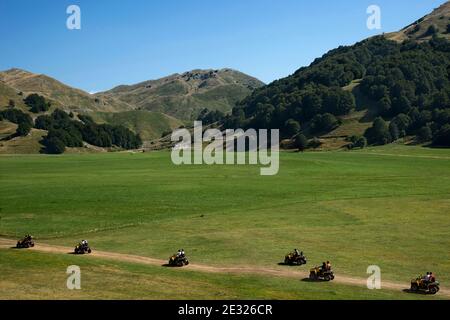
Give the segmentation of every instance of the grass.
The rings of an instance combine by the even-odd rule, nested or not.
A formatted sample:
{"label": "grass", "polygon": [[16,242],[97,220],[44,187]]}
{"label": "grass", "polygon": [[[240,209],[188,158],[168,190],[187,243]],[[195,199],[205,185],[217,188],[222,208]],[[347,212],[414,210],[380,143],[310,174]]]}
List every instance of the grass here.
{"label": "grass", "polygon": [[[383,279],[407,283],[413,277],[430,270],[434,271],[445,287],[450,280],[450,199],[450,150],[393,145],[351,152],[281,153],[280,172],[276,177],[259,176],[259,168],[254,166],[173,166],[168,152],[137,154],[102,154],[47,156],[42,155],[0,156],[0,235],[16,238],[30,232],[43,242],[72,246],[83,237],[89,239],[94,248],[165,259],[180,247],[185,248],[192,261],[212,265],[257,265],[277,268],[285,253],[295,247],[302,249],[308,257],[311,265],[330,259],[337,273],[365,278],[367,265],[375,264],[381,267]],[[345,298],[345,290],[334,286],[336,294],[323,294],[322,298]],[[248,294],[249,299],[262,296]],[[0,250],[0,257],[6,253]]]}
{"label": "grass", "polygon": [[[113,263],[108,261],[70,255],[55,255],[36,252],[0,249],[2,276],[0,280],[0,299],[195,299],[285,299],[289,300],[328,299],[332,298],[345,299],[414,299],[418,296],[387,290],[368,290],[364,288],[342,285],[334,283],[310,283],[301,281],[301,279],[288,279],[273,277],[199,273],[186,270],[122,263]],[[81,290],[68,290],[66,284],[68,276],[66,272],[67,266],[78,265],[81,271]],[[423,299],[436,299],[436,297],[419,296]]]}
{"label": "grass", "polygon": [[[32,129],[28,136],[22,137],[16,137],[10,140],[4,140],[0,141],[0,154],[38,154],[43,147],[40,143],[43,137],[47,134],[46,131],[37,129]],[[0,122],[0,126],[0,127],[4,127],[1,124],[7,122],[5,121]],[[0,132],[0,137],[2,136]]]}
{"label": "grass", "polygon": [[156,112],[141,111],[131,111],[115,113],[105,113],[99,112],[90,114],[96,122],[101,123],[105,122],[114,125],[121,125],[126,127],[135,132],[140,134],[143,140],[152,140],[160,138],[162,134],[177,128],[178,128],[184,124],[180,121],[162,113]]}

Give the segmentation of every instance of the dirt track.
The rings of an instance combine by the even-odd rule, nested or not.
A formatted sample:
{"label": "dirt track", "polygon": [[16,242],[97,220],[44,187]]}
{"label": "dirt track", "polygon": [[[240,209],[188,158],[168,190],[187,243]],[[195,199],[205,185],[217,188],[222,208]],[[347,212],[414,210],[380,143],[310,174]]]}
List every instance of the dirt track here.
{"label": "dirt track", "polygon": [[[256,266],[252,267],[228,267],[210,266],[190,263],[192,264],[182,269],[186,270],[213,273],[249,274],[301,279],[308,277],[309,272],[291,268],[279,269],[264,268]],[[155,266],[164,266],[168,261],[135,255],[133,255],[93,250],[89,257],[112,260],[123,262],[145,264]],[[50,245],[39,243],[33,248],[27,250],[33,250],[41,252],[51,253],[68,254],[73,252],[73,248]],[[366,287],[366,279],[337,275],[333,282],[349,285],[361,286]],[[382,280],[382,288],[385,289],[401,291],[402,290],[408,289],[408,284],[396,283],[388,281]],[[15,246],[16,242],[8,239],[0,239],[0,248],[10,248]],[[442,296],[450,297],[450,290],[441,287],[441,289],[438,294]],[[174,270],[183,270],[175,268]]]}

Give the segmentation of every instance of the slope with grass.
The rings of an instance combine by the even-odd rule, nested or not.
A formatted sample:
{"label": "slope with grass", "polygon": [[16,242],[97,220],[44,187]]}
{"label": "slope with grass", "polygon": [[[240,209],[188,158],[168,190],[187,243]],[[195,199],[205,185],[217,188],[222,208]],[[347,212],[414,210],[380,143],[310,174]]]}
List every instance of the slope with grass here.
{"label": "slope with grass", "polygon": [[386,37],[389,39],[401,42],[410,39],[421,41],[429,40],[433,35],[429,31],[431,26],[435,27],[436,33],[438,35],[445,38],[450,39],[450,34],[447,30],[448,26],[450,23],[450,2],[447,1],[431,13],[421,18],[399,31],[386,34]]}
{"label": "slope with grass", "polygon": [[263,83],[256,79],[240,72],[230,69],[222,69],[220,70],[194,70],[180,74],[176,74],[156,80],[152,80],[128,86],[123,85],[112,89],[108,91],[96,94],[96,97],[105,98],[113,98],[133,105],[140,109],[161,112],[175,117],[179,119],[188,120],[194,119],[198,115],[202,109],[207,108],[211,110],[219,110],[225,112],[229,112],[236,104],[240,100],[247,96],[254,89],[261,87]]}
{"label": "slope with grass", "polygon": [[[0,156],[0,204],[0,234],[9,238],[17,238],[28,232],[34,234],[39,242],[70,247],[83,238],[87,238],[95,249],[154,258],[164,260],[180,247],[184,247],[193,263],[224,267],[257,267],[284,270],[284,266],[277,266],[287,251],[299,246],[305,252],[312,266],[328,259],[333,263],[337,275],[365,278],[367,266],[374,264],[381,266],[383,279],[408,285],[410,278],[433,269],[445,288],[450,280],[449,245],[450,177],[447,173],[450,162],[449,150],[390,145],[385,147],[352,152],[296,153],[281,153],[280,175],[263,178],[255,166],[173,166],[170,160],[170,153],[131,154],[66,155],[57,157],[37,156]],[[320,297],[343,298],[338,294],[325,294]],[[298,284],[314,290],[316,284]],[[329,284],[339,292],[338,284]]]}
{"label": "slope with grass", "polygon": [[139,134],[144,141],[152,140],[160,138],[162,134],[178,128],[183,125],[183,122],[177,119],[162,113],[139,110],[131,111],[113,113],[98,112],[96,113],[89,113],[97,123],[108,123],[112,125],[121,125]]}
{"label": "slope with grass", "polygon": [[[42,95],[52,101],[53,106],[77,112],[98,111],[103,111],[112,112],[117,111],[132,110],[133,107],[122,101],[115,100],[114,98],[108,97],[101,99],[95,97],[84,91],[70,87],[48,76],[40,74],[36,74],[16,68],[0,72],[0,80],[7,85],[12,88],[23,93],[23,96],[27,96],[28,94],[35,93]],[[2,95],[0,91],[0,96]]]}

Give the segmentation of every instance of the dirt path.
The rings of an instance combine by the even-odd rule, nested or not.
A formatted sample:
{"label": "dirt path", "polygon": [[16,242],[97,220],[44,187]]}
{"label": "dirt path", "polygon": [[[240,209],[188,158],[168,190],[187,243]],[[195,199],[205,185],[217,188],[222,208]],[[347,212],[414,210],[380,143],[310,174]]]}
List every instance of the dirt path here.
{"label": "dirt path", "polygon": [[[258,267],[259,266],[249,267],[228,267],[210,266],[191,263],[189,266],[182,268],[174,268],[174,270],[189,270],[202,272],[215,273],[248,274],[289,278],[308,278],[309,272],[291,268],[278,269]],[[88,257],[91,257],[118,261],[121,262],[136,263],[156,266],[164,266],[168,260],[163,260],[134,255],[101,251],[94,250]],[[50,253],[68,254],[73,252],[73,248],[43,244],[39,243],[33,248],[27,250],[33,250],[41,252]],[[334,282],[346,285],[353,285],[366,287],[366,279],[337,275]],[[408,284],[397,283],[383,280],[382,285],[383,289],[395,290],[400,291],[408,288]],[[10,248],[15,246],[16,242],[8,239],[0,239],[0,248]],[[450,298],[450,290],[441,287],[439,294]]]}

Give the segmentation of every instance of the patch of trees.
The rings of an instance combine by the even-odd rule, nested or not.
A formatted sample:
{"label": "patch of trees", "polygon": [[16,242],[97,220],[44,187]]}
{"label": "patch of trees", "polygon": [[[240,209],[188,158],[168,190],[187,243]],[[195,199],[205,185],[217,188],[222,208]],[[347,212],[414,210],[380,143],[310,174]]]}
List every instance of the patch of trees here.
{"label": "patch of trees", "polygon": [[5,119],[9,121],[18,125],[16,132],[13,136],[9,137],[10,138],[17,136],[25,136],[29,134],[33,126],[33,121],[31,117],[27,114],[17,109],[7,109],[0,112],[0,120]]}
{"label": "patch of trees", "polygon": [[367,139],[363,136],[353,135],[355,136],[351,136],[348,140],[350,143],[348,146],[349,149],[362,149],[366,147],[367,145]]}
{"label": "patch of trees", "polygon": [[218,110],[211,111],[206,108],[202,110],[197,118],[198,120],[203,122],[203,124],[209,125],[220,121],[224,118],[225,114],[222,112]]}
{"label": "patch of trees", "polygon": [[368,143],[374,145],[383,145],[392,142],[392,137],[388,126],[384,120],[380,117],[378,117],[373,123],[372,127],[368,128],[365,133],[364,135],[367,139]]}
{"label": "patch of trees", "polygon": [[24,99],[24,103],[29,107],[31,112],[36,113],[38,113],[48,111],[51,106],[51,103],[44,98],[44,97],[37,94],[31,94]]}
{"label": "patch of trees", "polygon": [[111,147],[116,146],[125,149],[134,149],[138,148],[142,145],[142,141],[139,135],[135,134],[128,129],[122,126],[114,126],[106,124],[96,124],[91,117],[84,115],[78,115],[79,121],[73,120],[71,116],[62,110],[57,109],[50,115],[43,115],[38,117],[35,122],[35,127],[39,129],[48,130],[48,135],[44,138],[42,142],[45,147],[44,152],[57,154],[64,152],[66,147],[79,147],[83,146],[83,141],[99,147]]}

